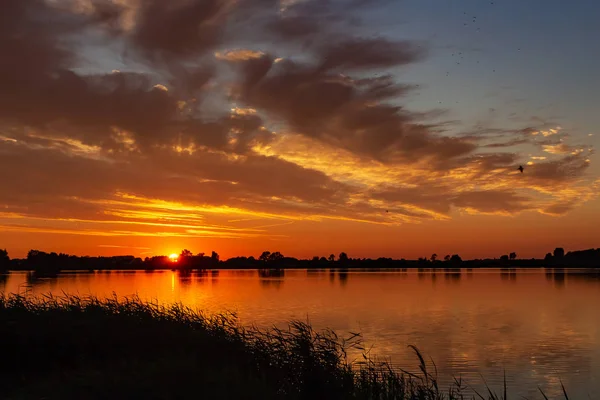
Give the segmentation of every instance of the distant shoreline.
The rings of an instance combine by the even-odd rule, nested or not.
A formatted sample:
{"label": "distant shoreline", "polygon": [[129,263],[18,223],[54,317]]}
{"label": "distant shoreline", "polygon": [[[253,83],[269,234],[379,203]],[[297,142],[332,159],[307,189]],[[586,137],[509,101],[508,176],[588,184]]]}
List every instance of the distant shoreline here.
{"label": "distant shoreline", "polygon": [[84,271],[129,270],[151,271],[168,270],[195,271],[218,270],[286,270],[290,269],[325,270],[329,269],[374,271],[381,270],[446,270],[496,268],[500,269],[537,268],[590,269],[600,268],[600,248],[565,253],[562,248],[556,248],[553,254],[548,253],[544,259],[519,259],[514,252],[496,259],[486,259],[464,260],[457,254],[445,256],[441,261],[434,253],[431,257],[412,260],[386,258],[368,259],[350,258],[343,252],[337,257],[332,254],[328,258],[315,256],[311,259],[299,259],[285,256],[278,252],[273,253],[265,251],[258,258],[250,257],[236,257],[221,261],[216,251],[209,256],[202,253],[196,255],[186,249],[179,255],[148,257],[144,259],[132,256],[93,257],[51,253],[35,250],[31,250],[25,259],[9,259],[5,250],[5,257],[0,259],[0,272],[13,271],[31,271],[42,274],[54,274],[64,271]]}
{"label": "distant shoreline", "polygon": [[[108,272],[186,272],[191,273],[195,272],[228,271],[263,271],[267,273],[270,271],[283,271],[334,272],[387,272],[454,273],[468,272],[472,271],[491,270],[509,273],[513,273],[519,270],[544,270],[593,271],[597,270],[600,274],[600,266],[552,266],[546,265],[544,266],[487,266],[467,267],[463,266],[453,267],[421,267],[417,266],[399,267],[338,267],[334,266],[321,268],[322,267],[304,267],[300,266],[296,267],[291,266],[277,267],[273,266],[257,267],[253,266],[249,267],[219,267],[199,269],[195,268],[184,269],[176,268],[161,268],[153,269],[127,268],[75,269],[67,269],[63,268],[52,272],[59,273],[85,273]],[[41,272],[33,268],[31,269],[10,269],[0,272],[11,273],[32,273]]]}

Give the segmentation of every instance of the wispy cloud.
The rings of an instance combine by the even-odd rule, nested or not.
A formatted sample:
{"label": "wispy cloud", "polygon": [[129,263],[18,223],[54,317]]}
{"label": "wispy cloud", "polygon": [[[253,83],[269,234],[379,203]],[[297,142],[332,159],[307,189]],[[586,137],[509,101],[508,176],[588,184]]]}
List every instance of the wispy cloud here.
{"label": "wispy cloud", "polygon": [[111,245],[101,245],[103,244],[99,245],[96,247],[107,248],[113,248],[126,249],[145,250],[151,250],[151,248],[147,247],[131,246]]}

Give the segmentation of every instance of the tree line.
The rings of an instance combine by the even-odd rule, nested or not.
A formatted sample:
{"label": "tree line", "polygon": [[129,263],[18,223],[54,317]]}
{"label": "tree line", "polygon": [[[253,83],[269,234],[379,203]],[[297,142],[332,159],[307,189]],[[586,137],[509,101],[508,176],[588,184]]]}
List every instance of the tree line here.
{"label": "tree line", "polygon": [[344,251],[338,255],[332,254],[328,256],[315,256],[310,259],[301,259],[285,256],[280,252],[263,251],[257,258],[241,256],[222,260],[217,252],[195,254],[185,248],[176,259],[165,256],[158,256],[141,258],[128,255],[124,256],[100,257],[78,256],[53,252],[49,253],[38,250],[30,250],[24,259],[10,259],[7,251],[0,248],[0,272],[11,270],[24,270],[50,274],[62,271],[87,270],[166,270],[254,269],[319,268],[360,268],[364,269],[417,268],[470,268],[493,267],[600,267],[600,249],[592,249],[565,253],[564,248],[556,248],[553,253],[548,253],[544,259],[518,259],[515,252],[492,259],[463,260],[458,254],[447,255],[440,259],[437,254],[415,260],[396,259],[381,257],[376,259],[352,258]]}

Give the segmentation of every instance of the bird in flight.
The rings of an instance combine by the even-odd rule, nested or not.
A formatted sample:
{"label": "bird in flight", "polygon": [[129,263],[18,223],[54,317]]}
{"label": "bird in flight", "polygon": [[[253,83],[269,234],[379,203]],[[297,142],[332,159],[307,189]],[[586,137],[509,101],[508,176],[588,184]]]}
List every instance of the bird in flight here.
{"label": "bird in flight", "polygon": [[524,170],[523,166],[519,166],[518,170],[519,170],[522,174]]}

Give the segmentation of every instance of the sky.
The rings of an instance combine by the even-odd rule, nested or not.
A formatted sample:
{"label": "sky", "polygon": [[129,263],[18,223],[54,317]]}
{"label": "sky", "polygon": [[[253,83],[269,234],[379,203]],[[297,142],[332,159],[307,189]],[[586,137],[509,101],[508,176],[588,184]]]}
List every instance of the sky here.
{"label": "sky", "polygon": [[600,169],[594,150],[598,141],[600,93],[598,2],[546,0],[285,0],[0,0],[0,245],[13,257],[23,257],[30,248],[82,255],[154,255],[175,253],[186,247],[195,253],[216,251],[224,258],[273,251],[296,257],[324,256],[345,251],[351,257],[415,258],[458,253],[464,258],[498,257],[513,251],[520,257],[541,257],[558,246],[571,250],[599,247]]}

